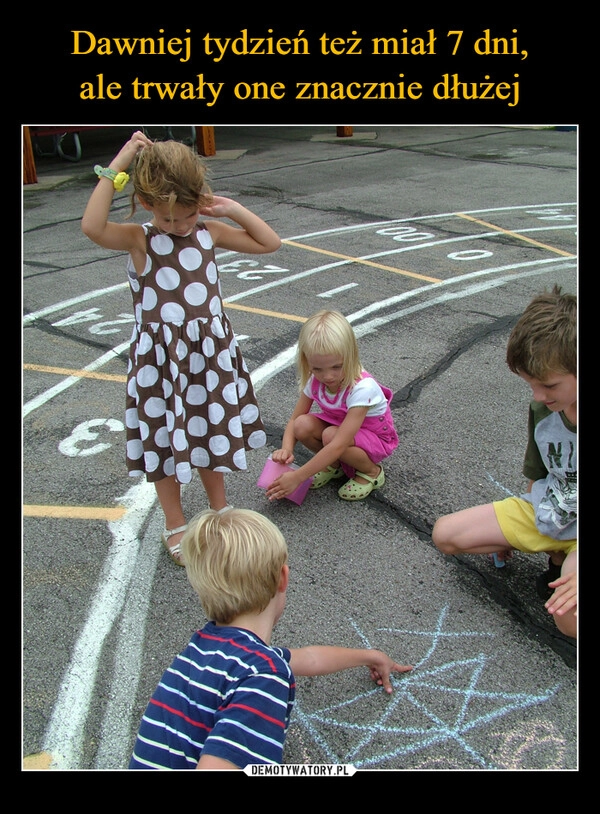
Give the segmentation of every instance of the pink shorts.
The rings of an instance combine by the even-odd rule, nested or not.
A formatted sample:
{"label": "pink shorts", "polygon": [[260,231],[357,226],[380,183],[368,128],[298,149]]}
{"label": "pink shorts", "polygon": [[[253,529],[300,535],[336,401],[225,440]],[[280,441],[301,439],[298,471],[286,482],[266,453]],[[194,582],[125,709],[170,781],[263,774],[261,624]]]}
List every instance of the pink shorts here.
{"label": "pink shorts", "polygon": [[[383,460],[391,455],[398,446],[399,439],[388,409],[388,414],[380,416],[366,417],[361,427],[354,436],[354,444],[365,452],[373,463],[378,464]],[[316,412],[312,414],[329,425],[340,426],[337,418],[325,413]],[[353,468],[342,462],[341,465],[346,475],[351,478],[356,473]]]}

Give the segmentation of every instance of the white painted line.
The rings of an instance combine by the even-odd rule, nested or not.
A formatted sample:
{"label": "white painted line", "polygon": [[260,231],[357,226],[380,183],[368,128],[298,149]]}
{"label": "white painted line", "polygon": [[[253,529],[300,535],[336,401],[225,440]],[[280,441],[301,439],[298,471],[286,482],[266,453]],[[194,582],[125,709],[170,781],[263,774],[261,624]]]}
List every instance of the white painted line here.
{"label": "white painted line", "polygon": [[[128,585],[133,573],[132,565],[136,557],[140,542],[140,530],[155,499],[155,490],[153,484],[143,480],[117,501],[129,509],[121,519],[108,524],[113,538],[95,593],[91,598],[87,619],[75,643],[69,664],[63,678],[44,741],[43,749],[53,756],[52,768],[64,770],[78,768],[83,748],[84,729],[94,690],[95,680],[104,642],[111,631],[122,610]],[[128,694],[135,682],[129,681],[123,688]]]}
{"label": "white painted line", "polygon": [[350,289],[357,286],[359,284],[354,282],[355,283],[350,283],[328,291],[318,294],[319,297],[324,298],[330,298],[334,295]]}
{"label": "white painted line", "polygon": [[[44,405],[54,397],[80,381],[82,377],[76,376],[69,376],[61,382],[36,397],[25,404],[23,408],[23,418],[31,412],[39,407]],[[113,359],[130,346],[130,342],[128,341],[118,346],[83,368],[84,371],[95,371]]]}

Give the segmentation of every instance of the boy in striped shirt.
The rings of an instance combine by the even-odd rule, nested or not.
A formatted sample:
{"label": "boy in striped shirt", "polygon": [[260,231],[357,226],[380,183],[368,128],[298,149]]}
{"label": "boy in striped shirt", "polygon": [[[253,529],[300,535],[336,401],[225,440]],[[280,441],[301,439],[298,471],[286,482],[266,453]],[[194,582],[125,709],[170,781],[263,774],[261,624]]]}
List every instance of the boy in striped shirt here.
{"label": "boy in striped shirt", "polygon": [[236,769],[251,764],[282,764],[284,743],[294,702],[296,675],[317,676],[359,666],[369,666],[372,679],[391,694],[390,672],[407,672],[413,667],[396,663],[381,651],[317,645],[296,649],[270,645],[273,628],[284,611],[289,575],[287,544],[278,528],[264,516],[251,510],[233,509],[223,513],[208,509],[192,520],[182,540],[182,551],[188,577],[210,622],[194,633],[190,641],[165,672],[148,705],[141,722],[129,769]]}

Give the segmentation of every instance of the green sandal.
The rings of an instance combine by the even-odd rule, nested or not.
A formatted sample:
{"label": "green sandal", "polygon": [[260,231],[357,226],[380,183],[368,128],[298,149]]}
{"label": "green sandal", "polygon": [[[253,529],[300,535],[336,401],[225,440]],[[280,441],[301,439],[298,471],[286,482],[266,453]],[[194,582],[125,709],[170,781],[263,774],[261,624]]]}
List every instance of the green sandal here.
{"label": "green sandal", "polygon": [[342,467],[335,468],[329,465],[326,469],[319,472],[314,476],[310,489],[319,489],[333,479],[340,479],[344,474]]}
{"label": "green sandal", "polygon": [[345,500],[352,501],[360,500],[365,498],[373,491],[384,485],[385,481],[385,477],[383,468],[380,464],[381,470],[377,477],[373,478],[364,473],[357,471],[355,475],[363,478],[369,482],[365,483],[358,483],[355,479],[351,479],[338,490],[339,497]]}

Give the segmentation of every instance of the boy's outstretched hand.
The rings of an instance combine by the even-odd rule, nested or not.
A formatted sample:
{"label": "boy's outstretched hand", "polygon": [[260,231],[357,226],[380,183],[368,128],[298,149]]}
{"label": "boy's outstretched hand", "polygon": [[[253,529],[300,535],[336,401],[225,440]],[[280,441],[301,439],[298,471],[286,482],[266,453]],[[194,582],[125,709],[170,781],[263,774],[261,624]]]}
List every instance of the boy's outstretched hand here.
{"label": "boy's outstretched hand", "polygon": [[413,665],[401,665],[395,662],[382,651],[371,651],[372,657],[371,662],[368,666],[370,671],[371,677],[376,683],[384,688],[387,693],[392,693],[393,689],[390,678],[391,672],[407,672],[413,669]]}

